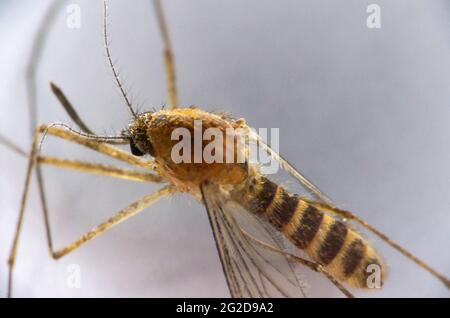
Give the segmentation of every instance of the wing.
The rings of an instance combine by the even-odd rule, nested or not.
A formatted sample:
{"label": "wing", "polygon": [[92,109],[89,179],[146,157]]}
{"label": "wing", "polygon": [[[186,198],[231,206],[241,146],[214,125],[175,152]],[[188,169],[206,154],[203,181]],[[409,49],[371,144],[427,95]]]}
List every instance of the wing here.
{"label": "wing", "polygon": [[294,270],[295,265],[283,251],[278,237],[274,240],[274,235],[249,213],[227,199],[226,195],[215,185],[210,184],[201,187],[203,201],[207,210],[209,219],[224,273],[232,297],[306,297],[305,287]]}
{"label": "wing", "polygon": [[251,140],[257,142],[258,146],[259,146],[268,153],[270,157],[278,162],[282,168],[290,174],[297,180],[298,180],[303,187],[316,199],[320,202],[324,203],[330,206],[335,206],[331,199],[316,186],[303,175],[296,169],[286,160],[280,156],[277,152],[270,148],[270,146],[252,129],[250,129],[249,136]]}
{"label": "wing", "polygon": [[307,287],[301,278],[300,269],[308,268],[321,273],[347,297],[354,297],[349,291],[320,265],[298,255],[301,251],[287,241],[285,237],[264,220],[255,216],[236,203],[228,199],[227,193],[214,184],[201,186],[202,199],[205,205],[226,280],[232,297],[307,297],[306,291]]}

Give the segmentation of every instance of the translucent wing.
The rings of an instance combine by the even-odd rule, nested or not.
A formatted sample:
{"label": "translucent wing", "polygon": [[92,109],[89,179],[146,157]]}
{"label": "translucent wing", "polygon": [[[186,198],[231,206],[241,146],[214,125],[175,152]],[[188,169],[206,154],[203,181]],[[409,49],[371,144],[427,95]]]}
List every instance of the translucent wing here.
{"label": "translucent wing", "polygon": [[316,186],[303,175],[296,169],[286,160],[283,158],[266,143],[254,130],[250,130],[249,134],[250,136],[250,140],[257,142],[258,146],[265,150],[269,154],[271,158],[277,161],[283,169],[293,176],[297,180],[298,180],[303,187],[317,200],[330,206],[335,206],[331,199]]}
{"label": "translucent wing", "polygon": [[[274,239],[274,235],[269,231],[255,218],[239,206],[226,199],[226,194],[214,185],[202,186],[203,200],[207,210],[223,269],[232,297],[306,297],[305,288],[294,270],[295,264],[282,252],[283,248],[279,242],[280,238]],[[272,246],[271,250],[265,246]]]}
{"label": "translucent wing", "polygon": [[[264,150],[271,158],[279,163],[282,169],[283,169],[296,179],[301,185],[316,201],[318,203],[322,203],[331,208],[336,208],[336,204],[323,192],[307,178],[302,174],[298,170],[279,154],[270,147],[253,129],[249,128],[249,132],[248,132],[250,141],[256,142],[258,147]],[[333,217],[337,218],[346,223],[353,228],[347,221],[345,217],[336,214],[332,214]]]}

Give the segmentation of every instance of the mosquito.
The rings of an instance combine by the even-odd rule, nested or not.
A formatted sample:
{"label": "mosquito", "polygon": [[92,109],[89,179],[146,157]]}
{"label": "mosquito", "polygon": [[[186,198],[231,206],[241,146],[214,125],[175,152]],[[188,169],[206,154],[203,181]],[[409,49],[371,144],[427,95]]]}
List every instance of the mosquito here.
{"label": "mosquito", "polygon": [[[306,297],[305,287],[296,274],[297,267],[305,267],[322,274],[345,296],[353,297],[347,286],[367,290],[371,266],[377,268],[381,286],[385,279],[385,263],[369,242],[349,224],[355,223],[374,234],[450,288],[450,280],[353,213],[339,208],[320,190],[258,136],[244,120],[206,111],[196,107],[182,108],[178,104],[174,59],[168,29],[160,2],[153,0],[156,17],[164,46],[163,54],[166,77],[167,97],[167,108],[155,111],[137,112],[128,98],[111,57],[107,28],[107,0],[103,4],[103,38],[107,60],[122,97],[131,117],[130,124],[118,136],[98,136],[85,124],[60,88],[51,82],[51,89],[80,131],[75,130],[64,124],[39,125],[35,128],[31,150],[27,153],[18,148],[6,138],[1,137],[0,142],[24,156],[29,158],[15,233],[8,262],[9,267],[8,296],[12,296],[13,272],[32,172],[36,169],[41,195],[43,199],[42,177],[39,168],[43,165],[135,181],[161,184],[160,189],[132,203],[66,246],[59,249],[53,247],[46,203],[42,200],[48,247],[51,257],[56,260],[62,258],[113,227],[146,209],[159,199],[178,193],[188,193],[202,203],[205,207],[228,288],[232,297]],[[260,166],[249,161],[220,163],[174,162],[172,153],[176,142],[172,137],[172,131],[182,128],[190,132],[195,131],[195,121],[201,121],[204,130],[214,128],[226,136],[227,129],[241,129],[246,132],[246,138],[255,143],[306,189],[310,196],[301,196],[272,181],[261,171]],[[40,153],[41,143],[47,135],[75,143],[145,171],[77,160],[47,156]],[[291,244],[306,256],[286,251],[285,244]],[[121,149],[116,145],[129,145],[130,153]],[[223,149],[224,153],[229,152],[228,144]],[[236,146],[234,139],[231,148]]]}

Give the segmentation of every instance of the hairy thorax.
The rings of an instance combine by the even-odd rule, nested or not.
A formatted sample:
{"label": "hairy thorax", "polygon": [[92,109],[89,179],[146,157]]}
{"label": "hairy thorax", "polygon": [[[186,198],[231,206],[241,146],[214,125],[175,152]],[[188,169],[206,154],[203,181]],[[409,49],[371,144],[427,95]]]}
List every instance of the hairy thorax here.
{"label": "hairy thorax", "polygon": [[[136,135],[140,133],[140,137],[136,138],[138,145],[144,152],[149,153],[155,158],[156,169],[160,175],[175,185],[182,191],[195,192],[201,184],[206,181],[224,185],[237,185],[242,183],[247,175],[247,163],[242,160],[244,148],[238,147],[238,140],[234,135],[230,136],[230,132],[247,129],[243,120],[234,120],[224,115],[219,115],[203,111],[196,108],[181,108],[172,110],[163,110],[140,114],[136,120],[130,125],[130,133]],[[215,148],[211,153],[211,141],[218,141],[217,134],[222,136],[221,142],[215,144]],[[213,161],[207,156],[212,153],[215,157]],[[213,131],[215,137],[207,133]]]}

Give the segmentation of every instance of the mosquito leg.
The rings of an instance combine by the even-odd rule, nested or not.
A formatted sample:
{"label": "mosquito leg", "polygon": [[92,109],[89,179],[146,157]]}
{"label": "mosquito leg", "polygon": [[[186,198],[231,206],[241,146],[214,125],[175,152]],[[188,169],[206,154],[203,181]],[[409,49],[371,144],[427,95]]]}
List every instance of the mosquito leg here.
{"label": "mosquito leg", "polygon": [[[145,180],[150,181],[156,181],[156,179],[153,180],[151,175],[146,177],[141,175],[137,176],[130,176],[130,173],[141,174],[137,172],[114,168],[115,167],[96,166],[92,164],[76,161],[61,160],[61,159],[46,157],[38,157],[38,163],[51,165],[63,168],[79,170],[86,172],[94,173],[124,178],[132,180],[139,181],[139,177],[145,177],[141,181]],[[95,134],[84,122],[80,117],[75,109],[60,88],[52,82],[50,82],[50,88],[69,116],[78,127],[85,133],[95,135]],[[52,250],[52,239],[50,229],[48,209],[44,186],[44,182],[40,164],[37,164],[35,168],[39,194],[44,220],[49,251]]]}
{"label": "mosquito leg", "polygon": [[[171,186],[166,186],[153,193],[142,198],[121,210],[113,216],[84,234],[78,239],[66,246],[60,249],[55,251],[52,249],[50,250],[52,258],[56,260],[68,254],[78,248],[82,245],[103,233],[114,226],[135,215],[143,210],[158,199],[174,192],[174,188]],[[13,248],[9,260],[10,269],[9,274],[8,296],[10,297],[12,292],[12,285],[13,279],[12,274],[16,251],[19,231],[20,233],[20,227],[19,227],[15,238]],[[23,210],[22,212],[25,202],[21,207],[21,215],[23,218]]]}
{"label": "mosquito leg", "polygon": [[22,227],[25,208],[25,206],[27,199],[29,186],[31,178],[32,171],[36,160],[35,156],[36,148],[36,142],[39,134],[37,130],[34,135],[31,153],[28,160],[28,164],[26,174],[20,205],[20,210],[18,218],[16,225],[16,228],[8,260],[9,271],[8,278],[8,297],[10,297],[12,290],[11,291],[12,283],[12,276],[17,248],[19,238]]}
{"label": "mosquito leg", "polygon": [[94,174],[101,175],[133,181],[142,182],[154,182],[158,183],[163,182],[163,178],[158,175],[152,173],[136,171],[136,170],[120,168],[114,166],[75,160],[62,159],[48,156],[37,156],[37,164],[43,164],[65,169],[75,170],[77,171]]}
{"label": "mosquito leg", "polygon": [[276,253],[286,256],[296,262],[308,267],[315,272],[319,272],[325,275],[346,297],[350,298],[354,298],[354,295],[349,291],[333,276],[321,265],[317,263],[310,261],[289,253],[284,252],[254,237],[248,233],[242,230],[242,233],[248,238],[257,244]]}
{"label": "mosquito leg", "polygon": [[86,233],[76,240],[64,247],[56,251],[52,251],[52,256],[54,259],[58,259],[68,254],[76,249],[85,243],[91,240],[114,226],[135,215],[140,212],[154,202],[160,198],[175,192],[174,188],[171,186],[166,186],[155,192],[142,198],[123,209],[113,216],[104,222],[95,227],[91,230]]}
{"label": "mosquito leg", "polygon": [[314,271],[321,273],[326,276],[328,280],[334,284],[347,298],[354,298],[354,295],[346,288],[333,276],[327,271],[323,268],[323,266],[317,263],[298,257],[294,255],[293,255],[288,256],[294,261],[295,261],[304,265],[308,267]]}
{"label": "mosquito leg", "polygon": [[58,14],[59,10],[64,3],[63,1],[54,0],[47,8],[35,33],[31,51],[26,67],[26,77],[27,99],[28,106],[30,113],[30,133],[32,135],[37,124],[36,89],[36,70],[39,66],[44,49],[44,44],[47,38],[48,32]]}
{"label": "mosquito leg", "polygon": [[[72,105],[59,87],[54,84],[55,83],[50,82],[50,86],[52,91],[66,111],[69,116],[82,131],[89,134],[95,134],[87,126],[84,122],[80,117]],[[35,169],[39,195],[42,210],[46,231],[46,235],[47,239],[48,247],[51,252],[52,249],[52,239],[51,235],[48,210],[46,197],[45,193],[43,176],[40,164],[37,164]],[[38,158],[38,163],[44,163],[51,164],[52,162],[41,161],[45,158]],[[83,166],[82,164],[79,164],[78,167]],[[70,169],[70,165],[65,167]],[[60,167],[64,167],[63,165],[59,165]],[[91,169],[86,171],[92,171]]]}
{"label": "mosquito leg", "polygon": [[431,267],[423,261],[404,248],[374,227],[368,223],[352,213],[348,211],[333,207],[323,203],[312,201],[306,198],[301,198],[310,204],[321,210],[328,212],[348,220],[353,221],[359,224],[368,230],[376,235],[392,247],[424,269],[441,281],[446,287],[450,289],[450,280],[446,277]]}
{"label": "mosquito leg", "polygon": [[[36,69],[38,68],[44,49],[44,45],[50,28],[56,17],[59,10],[64,3],[63,1],[54,0],[47,9],[34,37],[30,56],[29,56],[26,68],[26,79],[27,99],[27,103],[30,114],[29,117],[29,124],[30,134],[32,135],[37,124],[37,112],[36,89]],[[40,199],[44,215],[46,214],[46,203],[45,192],[43,186],[43,177],[39,166],[36,166],[36,173]],[[24,153],[25,157],[29,154]]]}
{"label": "mosquito leg", "polygon": [[178,103],[176,83],[175,63],[169,34],[168,29],[163,10],[161,4],[159,0],[153,0],[154,8],[159,28],[163,42],[164,47],[163,51],[166,76],[166,82],[168,98],[168,103],[169,109],[173,109],[177,107]]}
{"label": "mosquito leg", "polygon": [[[94,140],[90,140],[75,133],[64,129],[47,125],[43,125],[36,128],[33,139],[31,151],[29,156],[27,170],[20,205],[20,210],[15,233],[8,262],[9,268],[9,281],[8,294],[11,295],[12,278],[12,274],[18,242],[23,222],[24,212],[28,194],[32,171],[38,161],[37,152],[38,151],[37,144],[38,139],[41,133],[47,133],[67,140],[76,142],[80,144],[98,151],[112,157],[126,162],[132,165],[142,167],[151,168],[151,161],[142,160],[138,161],[131,155],[119,149]],[[52,244],[47,206],[43,190],[42,179],[39,179],[40,185],[39,190],[46,228],[49,248],[52,252]],[[59,161],[60,164],[73,167],[74,162],[64,161]],[[83,168],[91,171],[95,168],[92,166],[83,166]],[[56,164],[57,161],[48,159],[47,161]],[[119,172],[110,170],[111,174]],[[36,169],[36,173],[40,173],[40,169]],[[43,177],[37,174],[37,177]]]}
{"label": "mosquito leg", "polygon": [[2,144],[11,150],[20,155],[24,157],[26,157],[28,156],[26,152],[22,149],[13,143],[12,141],[0,134],[0,144]]}

